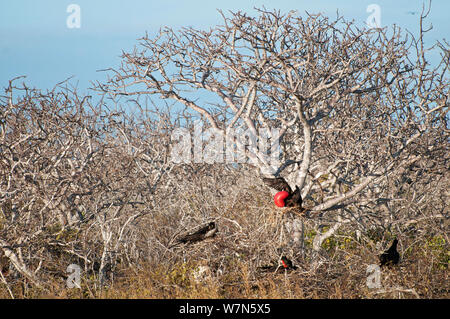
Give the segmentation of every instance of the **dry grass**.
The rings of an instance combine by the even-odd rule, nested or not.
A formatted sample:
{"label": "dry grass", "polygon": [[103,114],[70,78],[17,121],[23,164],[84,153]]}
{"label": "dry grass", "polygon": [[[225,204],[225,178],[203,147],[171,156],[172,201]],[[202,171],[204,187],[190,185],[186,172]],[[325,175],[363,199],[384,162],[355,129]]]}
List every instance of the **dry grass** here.
{"label": "dry grass", "polygon": [[[316,253],[312,248],[312,240],[316,234],[320,220],[305,220],[304,250],[295,252],[287,243],[289,238],[284,227],[287,217],[273,206],[270,193],[262,191],[257,181],[245,176],[237,177],[229,172],[227,184],[240,184],[239,178],[250,180],[249,186],[229,187],[224,194],[217,195],[214,189],[205,189],[201,196],[197,186],[205,183],[205,179],[201,179],[182,189],[174,191],[171,205],[158,207],[152,214],[147,215],[135,225],[135,245],[130,252],[137,252],[137,257],[131,257],[126,249],[118,258],[114,268],[109,271],[109,279],[103,287],[99,285],[98,272],[91,266],[83,269],[81,276],[81,289],[66,287],[66,266],[74,262],[73,257],[56,250],[52,252],[52,259],[41,272],[46,279],[46,288],[36,289],[25,278],[8,268],[7,259],[3,256],[0,260],[0,267],[8,286],[0,279],[0,298],[97,298],[268,298],[272,299],[299,298],[450,298],[448,267],[450,256],[449,245],[446,233],[447,221],[435,222],[425,219],[415,223],[414,227],[396,228],[394,233],[386,229],[371,229],[357,236],[352,226],[344,227],[322,243],[322,251]],[[367,287],[367,266],[378,263],[378,256],[390,243],[394,236],[399,237],[400,264],[394,267],[381,269],[381,289],[371,289]],[[180,246],[168,249],[177,233],[211,219],[216,219],[219,229],[215,238],[189,246]],[[282,250],[299,269],[288,273],[261,273],[256,267],[277,261]],[[99,245],[91,238],[86,244],[94,249]],[[202,276],[195,276],[201,266],[206,270]],[[217,180],[212,179],[208,183],[217,185]],[[237,183],[231,183],[232,178],[238,178]]]}
{"label": "dry grass", "polygon": [[[122,255],[109,274],[109,279],[105,286],[99,286],[98,273],[91,267],[83,270],[81,277],[81,289],[66,287],[66,266],[74,261],[66,255],[55,251],[52,259],[45,270],[46,279],[46,289],[36,289],[27,280],[8,268],[6,258],[0,259],[0,265],[8,286],[0,279],[0,298],[59,298],[262,298],[278,299],[298,298],[450,298],[448,267],[450,257],[446,220],[440,224],[432,223],[426,219],[415,224],[414,228],[399,228],[393,233],[384,229],[373,229],[357,236],[352,227],[343,228],[322,243],[322,250],[318,253],[312,250],[312,241],[317,231],[317,220],[305,220],[305,247],[301,253],[294,253],[287,243],[288,238],[284,225],[288,217],[272,206],[270,193],[259,192],[256,180],[247,187],[229,188],[224,195],[217,196],[212,189],[206,189],[201,196],[195,183],[175,194],[173,205],[161,207],[140,221],[136,226],[136,245],[133,249],[138,252],[139,257],[127,259]],[[215,238],[189,246],[182,246],[168,249],[176,233],[208,219],[216,219],[220,230]],[[367,287],[367,266],[378,263],[378,254],[388,246],[395,234],[399,239],[400,264],[394,267],[381,269],[381,289],[371,289]],[[261,273],[256,267],[276,261],[281,251],[293,260],[298,269],[288,273]],[[195,276],[201,266],[206,270],[202,276]],[[207,198],[215,198],[214,205]],[[180,223],[186,225],[180,229]],[[226,178],[233,179],[233,174]]]}
{"label": "dry grass", "polygon": [[[171,298],[256,298],[260,299],[315,298],[449,298],[448,253],[445,246],[436,247],[417,244],[408,247],[409,252],[403,252],[404,257],[399,265],[395,267],[381,269],[381,289],[369,289],[366,284],[367,276],[366,272],[367,266],[375,261],[375,257],[366,253],[359,245],[351,245],[347,248],[342,249],[338,247],[328,251],[328,257],[318,256],[323,261],[319,264],[305,260],[298,263],[299,269],[288,273],[261,273],[256,270],[254,262],[248,259],[232,256],[218,268],[214,264],[217,258],[212,255],[201,261],[192,260],[184,262],[180,261],[172,263],[145,263],[136,268],[118,268],[115,272],[114,280],[101,289],[97,286],[96,275],[82,275],[82,289],[66,289],[63,278],[54,278],[45,292],[34,288],[27,288],[26,282],[20,281],[10,288],[16,298]],[[210,265],[209,269],[201,279],[195,279],[194,275],[199,266]],[[194,249],[207,251],[206,246],[217,246],[215,242],[199,243]],[[4,284],[0,284],[0,298],[11,298]]]}

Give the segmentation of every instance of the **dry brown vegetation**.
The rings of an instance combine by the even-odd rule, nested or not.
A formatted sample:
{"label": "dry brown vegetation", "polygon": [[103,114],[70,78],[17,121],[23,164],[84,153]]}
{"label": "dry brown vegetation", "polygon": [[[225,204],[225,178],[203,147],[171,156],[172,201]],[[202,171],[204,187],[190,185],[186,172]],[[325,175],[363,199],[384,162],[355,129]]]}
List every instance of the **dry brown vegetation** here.
{"label": "dry brown vegetation", "polygon": [[[189,28],[176,32],[165,28],[155,39],[144,38],[138,51],[124,54],[122,67],[113,73],[107,83],[98,83],[95,88],[103,94],[101,99],[81,96],[65,82],[47,93],[18,84],[18,78],[11,81],[0,101],[0,298],[449,298],[449,238],[448,211],[450,182],[449,165],[448,84],[449,44],[435,44],[443,60],[431,68],[423,46],[424,29],[418,38],[407,39],[401,30],[361,30],[339,17],[334,22],[320,15],[310,15],[305,18],[260,10],[258,18],[235,12],[222,25],[208,32]],[[171,133],[180,126],[192,133],[195,119],[201,119],[205,129],[213,127],[222,135],[230,128],[241,127],[256,131],[263,127],[280,127],[281,164],[273,170],[259,154],[251,154],[252,163],[173,163],[171,156]],[[285,176],[291,183],[301,186],[304,204],[312,213],[309,218],[296,216],[274,206],[271,192],[259,177],[269,174]],[[378,256],[396,236],[399,240],[400,265],[381,269],[381,288],[367,288],[367,266],[378,263]],[[214,219],[219,231],[215,237],[195,244],[174,246],[177,236]],[[285,253],[299,269],[284,273],[261,273],[256,267],[277,261]],[[81,288],[68,288],[66,282],[70,263],[81,266]],[[192,89],[217,94],[210,103],[192,95]],[[180,102],[185,108],[163,102],[164,98]],[[157,102],[145,98],[149,95],[163,98]]]}

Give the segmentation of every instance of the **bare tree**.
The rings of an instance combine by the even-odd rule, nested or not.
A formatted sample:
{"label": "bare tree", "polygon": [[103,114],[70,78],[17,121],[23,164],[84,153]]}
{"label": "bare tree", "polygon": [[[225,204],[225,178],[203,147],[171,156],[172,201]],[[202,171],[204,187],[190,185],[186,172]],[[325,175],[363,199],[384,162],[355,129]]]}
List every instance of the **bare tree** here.
{"label": "bare tree", "polygon": [[132,116],[119,109],[111,111],[102,100],[92,103],[90,95],[80,99],[76,92],[61,85],[46,93],[25,86],[17,87],[14,79],[10,84],[1,100],[0,121],[0,248],[16,270],[37,286],[45,287],[45,278],[53,267],[57,269],[55,255],[66,255],[68,259],[85,266],[85,270],[93,269],[98,271],[100,283],[104,283],[107,270],[112,270],[120,257],[135,250],[133,236],[138,220],[153,210],[156,200],[155,195],[173,165],[169,158],[169,146],[170,137],[163,132],[170,123],[162,112],[151,116],[142,110],[141,116]]}
{"label": "bare tree", "polygon": [[[368,204],[377,203],[376,219],[383,219],[383,197],[390,186],[389,181],[412,165],[424,160],[423,154],[443,154],[448,136],[448,45],[439,43],[437,48],[442,50],[442,60],[433,69],[428,64],[423,37],[427,30],[422,29],[417,39],[395,27],[391,29],[362,29],[340,17],[333,20],[321,15],[307,14],[305,18],[297,16],[295,12],[284,14],[277,11],[257,10],[260,15],[253,17],[241,12],[231,12],[228,17],[222,14],[224,23],[208,30],[199,30],[189,27],[176,31],[166,27],[153,37],[145,36],[133,52],[123,54],[123,62],[120,69],[113,71],[107,84],[98,84],[96,89],[114,96],[153,95],[178,102],[205,121],[206,126],[214,128],[224,137],[230,129],[244,128],[260,139],[260,129],[274,127],[280,128],[282,152],[280,165],[272,168],[264,152],[249,152],[250,163],[261,169],[264,175],[286,174],[291,182],[302,188],[302,195],[309,203],[310,212],[322,212],[334,222],[327,231],[316,236],[313,245],[315,250],[342,225],[350,222],[367,227],[365,219],[375,217],[367,212]],[[294,219],[289,227],[292,231],[294,243],[300,243],[300,223]],[[421,27],[428,12],[423,12],[420,21]],[[416,152],[418,145],[424,148]],[[337,216],[330,211],[341,212]]]}
{"label": "bare tree", "polygon": [[[66,91],[42,93],[26,87],[17,88],[12,80],[6,91],[7,95],[1,101],[0,169],[1,175],[0,190],[1,224],[0,233],[1,247],[17,271],[39,286],[43,285],[38,275],[46,261],[49,249],[58,245],[58,238],[69,233],[76,234],[84,217],[73,203],[74,196],[89,193],[95,185],[87,186],[84,175],[90,165],[101,152],[96,146],[95,121],[84,105],[89,98],[80,99]],[[63,246],[64,250],[74,255],[79,255],[72,241],[68,240]]]}

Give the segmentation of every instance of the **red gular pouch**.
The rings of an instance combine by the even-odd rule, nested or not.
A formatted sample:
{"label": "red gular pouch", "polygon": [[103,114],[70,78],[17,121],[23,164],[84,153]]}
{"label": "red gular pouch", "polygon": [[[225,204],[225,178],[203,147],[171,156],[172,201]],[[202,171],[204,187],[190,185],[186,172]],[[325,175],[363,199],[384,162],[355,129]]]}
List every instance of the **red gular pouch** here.
{"label": "red gular pouch", "polygon": [[286,191],[280,191],[282,192],[278,192],[274,197],[274,201],[276,206],[281,207],[285,207],[285,203],[284,201],[289,195],[290,194]]}

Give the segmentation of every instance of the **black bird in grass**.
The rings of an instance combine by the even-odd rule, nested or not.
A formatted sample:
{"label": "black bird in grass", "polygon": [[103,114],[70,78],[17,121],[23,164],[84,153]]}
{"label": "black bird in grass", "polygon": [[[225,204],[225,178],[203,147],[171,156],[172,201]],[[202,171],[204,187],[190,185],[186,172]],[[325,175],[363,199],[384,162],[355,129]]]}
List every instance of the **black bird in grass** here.
{"label": "black bird in grass", "polygon": [[281,264],[275,265],[265,265],[267,266],[258,267],[258,270],[265,272],[271,272],[284,271],[284,270],[288,271],[297,269],[297,267],[293,265],[292,261],[287,258],[286,256],[282,256],[280,260]]}
{"label": "black bird in grass", "polygon": [[389,249],[379,256],[380,264],[380,266],[388,266],[398,264],[400,257],[399,252],[398,254],[397,247],[398,241],[396,238]]}
{"label": "black bird in grass", "polygon": [[206,225],[202,227],[198,230],[191,234],[188,234],[177,239],[177,243],[194,243],[212,237],[216,234],[217,230],[217,227],[215,222],[211,222]]}
{"label": "black bird in grass", "polygon": [[293,207],[302,208],[302,199],[300,190],[297,185],[293,192],[289,185],[283,177],[269,178],[263,177],[262,179],[265,184],[274,189],[280,192],[284,191],[288,193],[288,197],[284,198],[285,207]]}
{"label": "black bird in grass", "polygon": [[282,256],[281,259],[281,263],[284,269],[293,269],[293,270],[297,269],[297,267],[293,265],[292,261],[287,258],[288,257]]}

